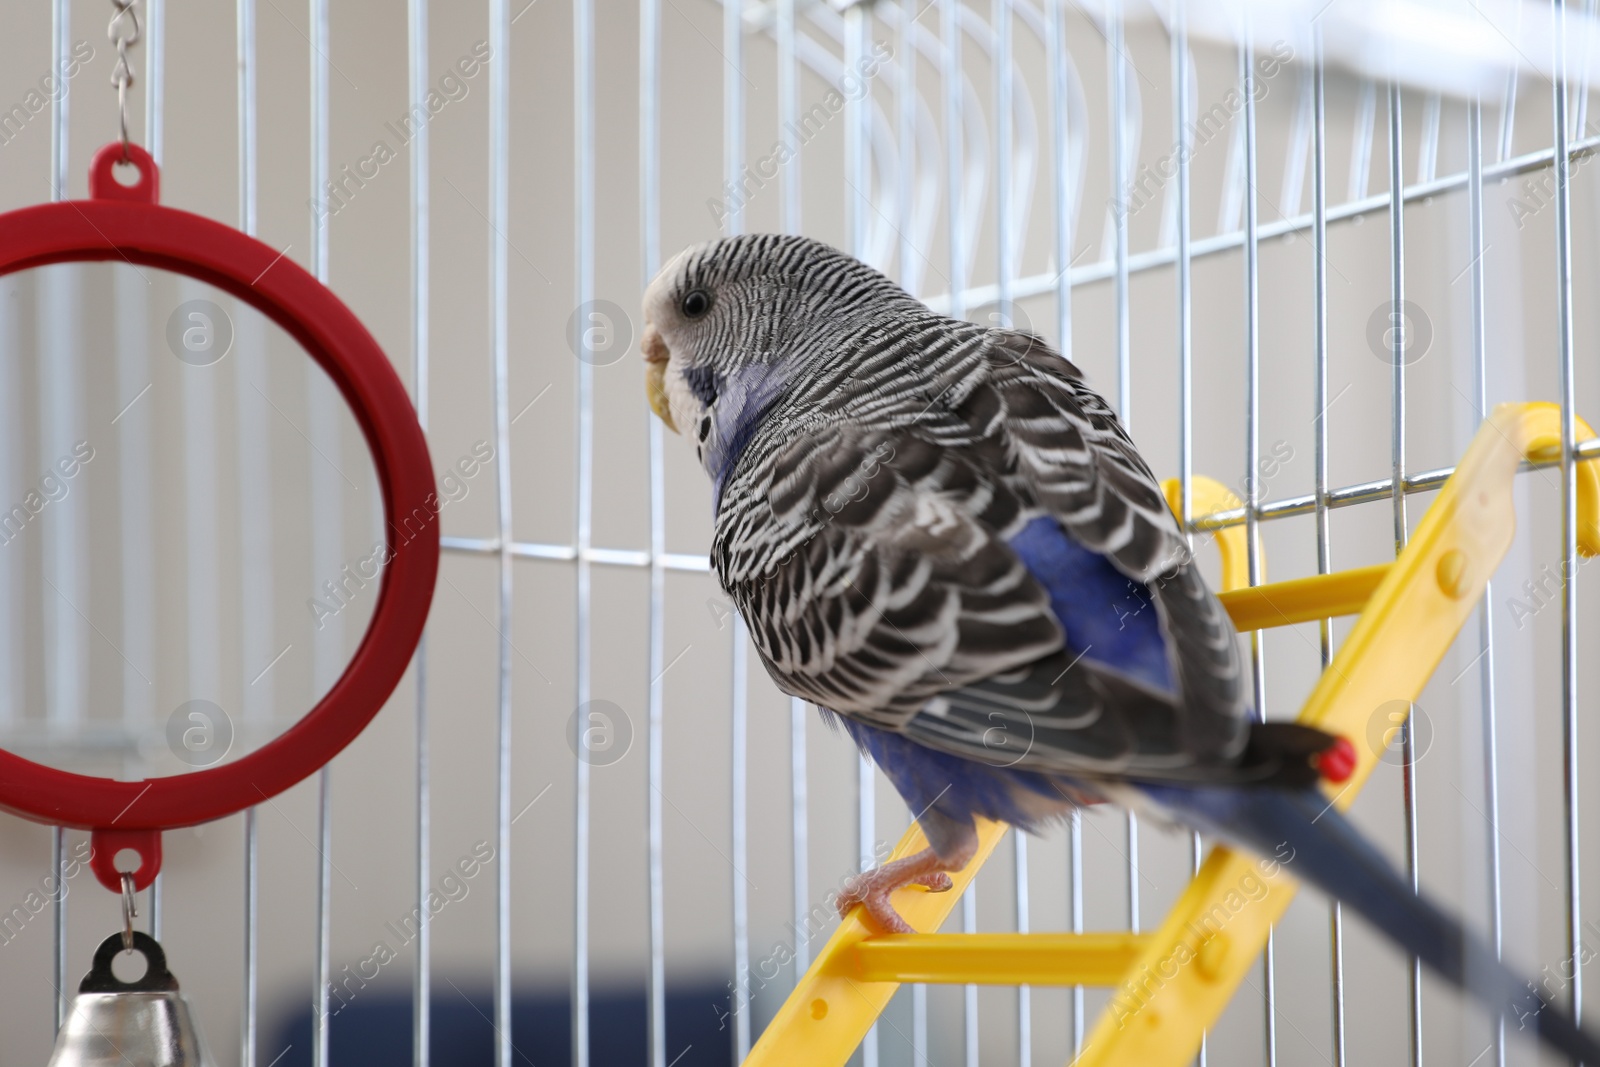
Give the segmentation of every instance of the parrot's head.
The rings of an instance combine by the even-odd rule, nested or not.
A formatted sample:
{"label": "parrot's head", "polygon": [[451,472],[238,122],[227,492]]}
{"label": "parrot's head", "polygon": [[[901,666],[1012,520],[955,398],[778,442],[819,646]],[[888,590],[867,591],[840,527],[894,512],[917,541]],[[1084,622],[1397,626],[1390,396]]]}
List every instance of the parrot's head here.
{"label": "parrot's head", "polygon": [[819,241],[799,236],[752,234],[714,240],[684,250],[663,267],[644,294],[641,351],[647,363],[647,389],[652,409],[669,428],[693,439],[704,467],[720,483],[756,425],[798,375],[822,369],[842,351],[838,335],[865,320],[884,299],[911,301],[898,286],[877,271]]}

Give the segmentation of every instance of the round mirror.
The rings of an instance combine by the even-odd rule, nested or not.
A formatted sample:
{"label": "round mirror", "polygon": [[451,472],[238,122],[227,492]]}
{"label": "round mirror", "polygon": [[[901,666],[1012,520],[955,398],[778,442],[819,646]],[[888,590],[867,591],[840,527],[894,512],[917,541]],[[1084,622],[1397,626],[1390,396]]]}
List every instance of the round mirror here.
{"label": "round mirror", "polygon": [[287,332],[251,306],[203,282],[140,264],[61,263],[0,277],[0,668],[0,748],[53,768],[122,779],[168,776],[221,765],[256,750],[299,720],[337,682],[370,621],[389,554],[374,463],[355,417],[330,378]]}

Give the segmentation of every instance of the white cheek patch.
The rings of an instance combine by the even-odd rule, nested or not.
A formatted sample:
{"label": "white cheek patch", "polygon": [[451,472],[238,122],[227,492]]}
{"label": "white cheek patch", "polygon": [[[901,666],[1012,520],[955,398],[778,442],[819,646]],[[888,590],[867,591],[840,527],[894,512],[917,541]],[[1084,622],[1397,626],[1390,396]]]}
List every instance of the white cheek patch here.
{"label": "white cheek patch", "polygon": [[664,377],[663,386],[674,423],[683,435],[695,443],[698,457],[704,459],[706,439],[701,436],[701,422],[707,412],[701,402],[690,389],[682,373],[680,364],[670,364]]}

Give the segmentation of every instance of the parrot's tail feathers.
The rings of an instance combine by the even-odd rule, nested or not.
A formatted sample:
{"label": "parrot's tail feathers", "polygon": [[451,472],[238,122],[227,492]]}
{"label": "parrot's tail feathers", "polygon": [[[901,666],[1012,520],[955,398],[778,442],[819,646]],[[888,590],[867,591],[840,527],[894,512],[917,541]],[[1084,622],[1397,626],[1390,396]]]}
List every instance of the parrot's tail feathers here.
{"label": "parrot's tail feathers", "polygon": [[1522,979],[1497,958],[1493,950],[1429,900],[1416,894],[1411,886],[1318,789],[1156,787],[1151,793],[1167,808],[1190,824],[1262,855],[1276,856],[1288,874],[1322,888],[1440,975],[1508,1017],[1575,1061],[1600,1065],[1600,1039],[1578,1026],[1567,1012],[1539,998],[1536,985]]}

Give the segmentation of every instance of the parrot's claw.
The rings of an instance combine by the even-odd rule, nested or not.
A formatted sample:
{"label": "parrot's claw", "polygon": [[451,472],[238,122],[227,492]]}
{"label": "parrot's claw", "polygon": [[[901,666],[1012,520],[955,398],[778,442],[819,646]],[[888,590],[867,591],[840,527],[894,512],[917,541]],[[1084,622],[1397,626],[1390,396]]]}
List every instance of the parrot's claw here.
{"label": "parrot's claw", "polygon": [[913,885],[920,886],[932,892],[947,892],[953,887],[953,881],[946,870],[947,864],[931,848],[848,879],[836,905],[842,918],[858,905],[863,906],[868,923],[884,933],[915,933],[914,929],[900,917],[890,902],[890,895],[896,890]]}

